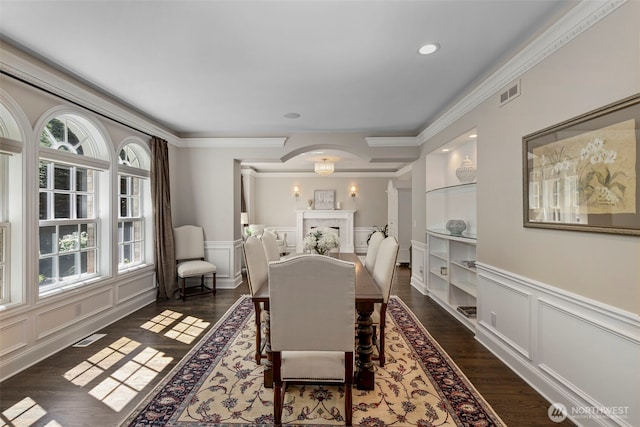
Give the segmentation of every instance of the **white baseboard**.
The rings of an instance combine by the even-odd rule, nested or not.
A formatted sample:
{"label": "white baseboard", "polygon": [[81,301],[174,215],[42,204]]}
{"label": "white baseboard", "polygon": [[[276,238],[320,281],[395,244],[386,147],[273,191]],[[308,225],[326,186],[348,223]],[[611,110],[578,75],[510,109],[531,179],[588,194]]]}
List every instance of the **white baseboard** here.
{"label": "white baseboard", "polygon": [[640,426],[640,410],[638,403],[640,386],[640,316],[480,263],[478,267],[478,325],[476,329],[476,338],[536,390],[551,402],[563,404],[573,422],[582,426]]}

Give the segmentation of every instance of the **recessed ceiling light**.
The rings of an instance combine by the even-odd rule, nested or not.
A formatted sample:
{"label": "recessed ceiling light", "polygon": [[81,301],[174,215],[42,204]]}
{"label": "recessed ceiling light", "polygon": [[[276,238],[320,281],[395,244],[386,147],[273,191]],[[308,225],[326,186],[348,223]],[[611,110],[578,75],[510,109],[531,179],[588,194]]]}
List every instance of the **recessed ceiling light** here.
{"label": "recessed ceiling light", "polygon": [[419,48],[418,53],[425,55],[431,54],[437,51],[440,47],[438,44],[434,43],[428,43],[430,44],[426,44]]}
{"label": "recessed ceiling light", "polygon": [[446,152],[451,151],[447,148],[445,148],[441,150],[443,151],[441,152]]}
{"label": "recessed ceiling light", "polygon": [[477,134],[473,134],[469,135],[469,138],[476,138],[477,136]]}
{"label": "recessed ceiling light", "polygon": [[292,112],[290,113],[284,114],[284,117],[290,119],[296,119],[302,116],[298,113]]}

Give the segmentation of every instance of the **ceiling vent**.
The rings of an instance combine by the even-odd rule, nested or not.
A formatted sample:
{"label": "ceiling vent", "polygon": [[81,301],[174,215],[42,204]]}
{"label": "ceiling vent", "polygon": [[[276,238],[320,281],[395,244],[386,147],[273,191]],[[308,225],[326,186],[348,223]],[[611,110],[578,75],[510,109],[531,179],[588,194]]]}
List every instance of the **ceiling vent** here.
{"label": "ceiling vent", "polygon": [[500,101],[499,106],[502,106],[519,96],[521,92],[520,81],[521,80],[517,80],[514,84],[504,91],[500,93]]}

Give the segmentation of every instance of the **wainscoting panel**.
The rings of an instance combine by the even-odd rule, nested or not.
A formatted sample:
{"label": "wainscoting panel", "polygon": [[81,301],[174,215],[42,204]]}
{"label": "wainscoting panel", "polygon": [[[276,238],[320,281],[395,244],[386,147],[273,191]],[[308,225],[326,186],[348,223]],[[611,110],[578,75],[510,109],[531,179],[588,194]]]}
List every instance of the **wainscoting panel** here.
{"label": "wainscoting panel", "polygon": [[3,314],[0,330],[1,353],[0,362],[0,382],[4,380],[114,322],[154,301],[156,294],[154,287],[149,290],[130,297],[118,304],[114,304],[114,295],[121,282],[111,281],[92,289],[84,290],[68,295],[40,300],[34,309],[27,312],[17,312],[13,315]]}
{"label": "wainscoting panel", "polygon": [[355,252],[361,254],[366,254],[368,246],[367,241],[370,234],[376,230],[375,227],[354,227],[354,233],[355,237],[354,238]]}
{"label": "wainscoting panel", "polygon": [[493,280],[480,276],[478,280],[478,322],[512,349],[526,359],[530,360],[531,340],[531,320],[532,296],[530,292],[513,286],[500,280]]}
{"label": "wainscoting panel", "polygon": [[412,240],[411,243],[411,275],[410,284],[416,289],[424,295],[428,294],[426,282],[427,261],[428,251],[428,245],[424,243]]}
{"label": "wainscoting panel", "polygon": [[4,322],[0,328],[0,341],[2,345],[0,349],[0,358],[10,353],[20,349],[28,345],[28,332],[27,328],[28,324],[28,318],[25,316],[15,317],[9,324]]}
{"label": "wainscoting panel", "polygon": [[95,315],[103,311],[108,310],[114,306],[114,293],[112,289],[108,288],[85,296],[80,300],[73,301],[68,303],[51,306],[37,313],[36,322],[36,339],[39,340],[46,337],[79,321]]}
{"label": "wainscoting panel", "polygon": [[126,274],[126,279],[123,280],[116,285],[117,291],[117,303],[119,304],[147,293],[156,291],[155,280],[155,271],[152,269],[148,269]]}
{"label": "wainscoting panel", "polygon": [[238,250],[241,240],[236,241],[209,241],[205,242],[205,260],[215,264],[217,268],[216,281],[216,285],[218,289],[233,289],[241,284],[241,276],[239,266],[241,262],[235,262],[241,258],[241,251]]}
{"label": "wainscoting panel", "polygon": [[568,417],[581,426],[640,426],[640,409],[637,404],[640,388],[640,316],[562,290],[482,263],[478,263],[478,325],[476,329],[476,338],[551,402],[563,404],[567,409]]}
{"label": "wainscoting panel", "polygon": [[[538,365],[543,372],[566,387],[578,391],[583,399],[590,403],[590,406],[607,408],[620,407],[638,409],[638,382],[640,382],[640,344],[637,337],[630,336],[627,331],[614,329],[614,323],[602,324],[591,318],[585,318],[582,310],[574,310],[570,302],[558,301],[548,301],[541,299],[539,303],[539,352]],[[568,353],[577,357],[567,358]]]}

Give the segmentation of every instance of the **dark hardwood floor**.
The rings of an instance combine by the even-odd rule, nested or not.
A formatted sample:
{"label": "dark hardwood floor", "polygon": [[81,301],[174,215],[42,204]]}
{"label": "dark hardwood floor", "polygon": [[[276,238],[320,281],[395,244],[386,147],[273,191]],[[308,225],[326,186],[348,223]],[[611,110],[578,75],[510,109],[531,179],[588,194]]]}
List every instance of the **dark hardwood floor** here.
{"label": "dark hardwood floor", "polygon": [[[118,426],[137,405],[241,295],[249,293],[245,282],[235,290],[219,289],[215,298],[208,296],[194,297],[185,301],[164,301],[153,303],[100,331],[107,335],[86,348],[67,348],[0,384],[0,426]],[[557,426],[547,416],[548,402],[537,393],[473,338],[473,334],[430,299],[410,286],[410,268],[400,267],[393,293],[405,302],[495,410],[506,424],[512,426]],[[176,322],[157,333],[141,327],[161,313],[172,314],[166,310],[179,313],[183,322],[188,315],[189,333],[198,335],[188,344],[164,335]],[[142,363],[140,348],[153,363],[145,363],[159,372],[144,367],[139,383],[116,390],[125,392],[111,393],[120,383],[118,373],[126,362],[134,370],[137,361]],[[124,400],[112,400],[112,396],[124,396]],[[126,353],[137,344],[136,351]],[[197,321],[208,322],[206,327]],[[573,425],[566,420],[562,425]]]}

